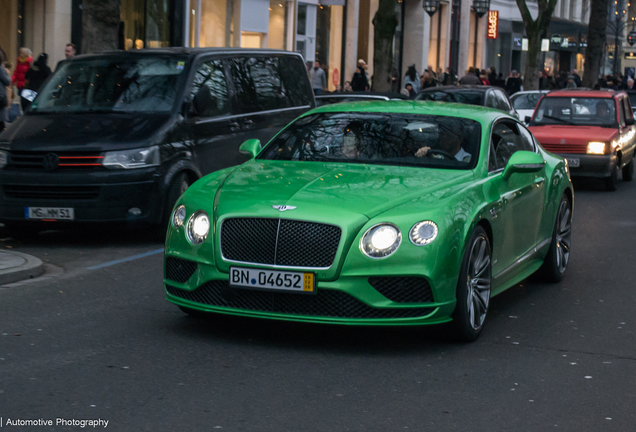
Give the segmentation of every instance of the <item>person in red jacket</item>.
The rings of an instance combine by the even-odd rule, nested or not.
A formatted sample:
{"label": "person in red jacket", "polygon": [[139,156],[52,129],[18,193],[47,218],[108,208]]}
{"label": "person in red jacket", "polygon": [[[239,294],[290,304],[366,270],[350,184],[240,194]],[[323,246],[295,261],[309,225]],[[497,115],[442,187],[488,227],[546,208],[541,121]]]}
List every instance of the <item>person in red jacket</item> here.
{"label": "person in red jacket", "polygon": [[19,49],[19,54],[12,78],[12,84],[16,84],[19,93],[21,91],[25,85],[25,74],[30,68],[33,62],[32,52],[27,48],[23,47]]}

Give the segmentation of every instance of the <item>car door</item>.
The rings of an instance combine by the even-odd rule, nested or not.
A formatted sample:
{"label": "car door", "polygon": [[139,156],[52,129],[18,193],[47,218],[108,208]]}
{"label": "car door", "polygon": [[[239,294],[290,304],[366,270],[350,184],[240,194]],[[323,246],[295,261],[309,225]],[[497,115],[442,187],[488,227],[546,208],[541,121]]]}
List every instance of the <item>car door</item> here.
{"label": "car door", "polygon": [[228,59],[229,69],[239,112],[238,121],[240,125],[239,141],[256,138],[260,140],[263,146],[281,129],[301,114],[315,106],[313,95],[304,64],[298,56],[274,56],[248,55]]}
{"label": "car door", "polygon": [[545,171],[530,173],[515,173],[507,179],[503,179],[503,171],[511,156],[518,150],[536,151],[531,135],[523,126],[506,118],[495,123],[492,128],[489,167],[489,178],[486,189],[490,203],[490,212],[494,235],[493,258],[493,274],[513,276],[518,263],[525,261],[532,253],[536,246],[545,198]]}
{"label": "car door", "polygon": [[628,119],[633,119],[633,115],[630,102],[627,96],[619,98],[620,114],[620,139],[623,157],[623,164],[627,164],[633,159],[636,146],[636,127],[632,124],[627,124],[633,122]]}
{"label": "car door", "polygon": [[195,66],[190,89],[190,109],[186,123],[189,127],[194,145],[195,160],[204,174],[240,163],[236,135],[240,130],[240,126],[232,112],[225,69],[222,60],[209,58],[200,60]]}

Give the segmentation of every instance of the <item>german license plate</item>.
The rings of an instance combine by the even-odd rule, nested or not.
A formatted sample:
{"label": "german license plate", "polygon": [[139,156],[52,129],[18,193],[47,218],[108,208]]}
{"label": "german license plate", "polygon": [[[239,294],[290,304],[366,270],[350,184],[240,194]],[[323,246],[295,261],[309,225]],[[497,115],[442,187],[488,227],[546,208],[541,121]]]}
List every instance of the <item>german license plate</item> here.
{"label": "german license plate", "polygon": [[566,158],[568,163],[568,166],[571,167],[579,167],[580,165],[580,159],[578,158]]}
{"label": "german license plate", "polygon": [[41,219],[64,220],[74,220],[74,208],[63,208],[41,207],[25,207],[25,219]]}
{"label": "german license plate", "polygon": [[230,287],[243,288],[248,288],[274,290],[312,294],[316,292],[315,283],[315,277],[314,273],[293,272],[231,267],[229,283]]}

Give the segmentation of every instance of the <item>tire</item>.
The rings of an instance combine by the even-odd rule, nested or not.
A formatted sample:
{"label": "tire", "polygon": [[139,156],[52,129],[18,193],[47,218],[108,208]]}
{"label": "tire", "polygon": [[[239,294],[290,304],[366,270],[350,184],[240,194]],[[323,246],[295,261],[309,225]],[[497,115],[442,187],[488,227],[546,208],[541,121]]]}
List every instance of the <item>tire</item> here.
{"label": "tire", "polygon": [[634,174],[634,159],[632,159],[622,170],[623,181],[631,182],[633,180]]}
{"label": "tire", "polygon": [[539,281],[554,283],[559,282],[563,279],[569,263],[571,243],[571,228],[572,206],[566,194],[563,194],[558,209],[551,240],[550,248],[543,264],[537,272],[537,277]]}
{"label": "tire", "polygon": [[610,176],[604,179],[605,185],[605,189],[608,191],[612,192],[617,190],[618,172],[619,169],[617,164]]}
{"label": "tire", "polygon": [[461,341],[470,342],[477,339],[482,330],[488,309],[491,291],[492,276],[491,261],[491,247],[487,232],[479,225],[473,232],[467,244],[463,259],[456,291],[457,304],[452,316],[455,336]]}
{"label": "tire", "polygon": [[164,235],[169,222],[174,207],[177,201],[188,188],[190,184],[189,179],[186,173],[179,173],[173,180],[168,190],[166,200],[166,208],[161,223],[160,227]]}

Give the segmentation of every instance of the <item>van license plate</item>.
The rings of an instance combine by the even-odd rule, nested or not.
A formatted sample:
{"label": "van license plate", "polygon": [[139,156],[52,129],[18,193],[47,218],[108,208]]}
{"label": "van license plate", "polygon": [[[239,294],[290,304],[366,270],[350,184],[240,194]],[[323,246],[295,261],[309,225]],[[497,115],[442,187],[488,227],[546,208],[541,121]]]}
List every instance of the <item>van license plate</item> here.
{"label": "van license plate", "polygon": [[315,285],[315,277],[314,273],[293,272],[265,270],[260,269],[248,268],[231,267],[229,283],[230,287],[243,288],[248,288],[273,290],[313,294],[316,292]]}
{"label": "van license plate", "polygon": [[74,208],[61,208],[39,207],[25,207],[25,219],[41,219],[64,220],[74,220]]}
{"label": "van license plate", "polygon": [[578,158],[566,158],[568,163],[568,166],[573,168],[581,166],[580,165],[580,159]]}

